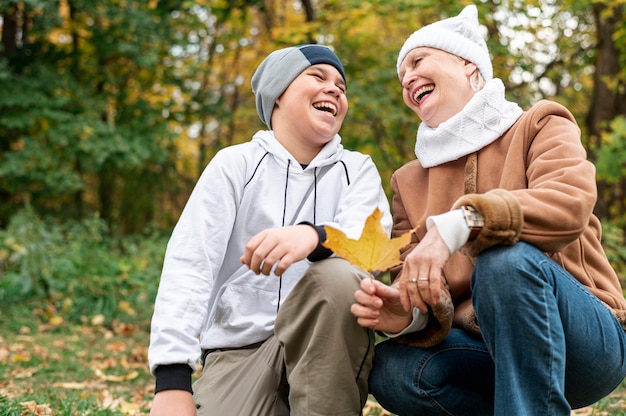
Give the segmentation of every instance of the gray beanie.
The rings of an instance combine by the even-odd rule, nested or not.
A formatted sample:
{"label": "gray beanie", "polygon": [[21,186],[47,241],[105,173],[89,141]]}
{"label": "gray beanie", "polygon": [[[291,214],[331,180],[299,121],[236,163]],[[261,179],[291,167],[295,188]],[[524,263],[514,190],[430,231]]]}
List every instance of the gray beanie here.
{"label": "gray beanie", "polygon": [[330,64],[338,70],[345,81],[346,79],[344,69],[338,57],[329,47],[313,44],[290,47],[277,50],[269,54],[259,66],[252,77],[251,82],[253,92],[256,96],[256,106],[260,119],[271,129],[271,117],[275,102],[297,76],[308,67],[317,64]]}
{"label": "gray beanie", "polygon": [[399,54],[397,61],[397,70],[399,75],[401,62],[411,50],[420,47],[431,47],[445,51],[465,59],[476,65],[485,81],[490,81],[493,77],[493,69],[487,45],[479,30],[479,25],[477,9],[475,5],[469,5],[464,8],[459,15],[429,24],[414,32],[405,42]]}

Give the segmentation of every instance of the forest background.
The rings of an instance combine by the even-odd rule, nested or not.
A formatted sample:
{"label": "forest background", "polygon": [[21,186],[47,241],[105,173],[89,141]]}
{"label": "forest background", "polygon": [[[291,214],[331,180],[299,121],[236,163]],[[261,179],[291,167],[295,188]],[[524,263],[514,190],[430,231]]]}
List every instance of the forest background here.
{"label": "forest background", "polygon": [[[396,55],[407,36],[422,25],[457,14],[468,1],[398,0],[140,0],[0,0],[0,408],[14,409],[11,399],[22,403],[45,402],[58,410],[71,394],[66,391],[49,392],[55,381],[68,390],[68,380],[89,379],[104,383],[141,379],[146,385],[120,402],[94,388],[99,407],[108,399],[111,410],[150,395],[149,376],[146,372],[145,351],[149,320],[167,238],[203,168],[220,148],[249,140],[254,132],[264,127],[257,116],[249,78],[261,59],[274,49],[306,42],[330,45],[344,62],[348,82],[349,112],[341,132],[344,146],[370,154],[379,168],[387,194],[392,171],[412,159],[418,118],[404,106],[395,69]],[[494,75],[506,83],[508,98],[526,108],[541,99],[551,99],[566,105],[578,120],[589,159],[596,164],[599,196],[596,211],[604,226],[604,245],[623,282],[626,275],[626,39],[625,3],[620,0],[517,0],[481,1],[476,4],[493,59]],[[51,356],[51,350],[62,350],[75,359],[107,336],[121,336],[134,364],[113,360],[105,370],[119,374],[107,377],[86,352],[72,370],[64,356]],[[60,340],[72,338],[77,330],[86,341],[73,346]],[[67,408],[77,407],[81,394]],[[43,384],[32,387],[39,375]]]}

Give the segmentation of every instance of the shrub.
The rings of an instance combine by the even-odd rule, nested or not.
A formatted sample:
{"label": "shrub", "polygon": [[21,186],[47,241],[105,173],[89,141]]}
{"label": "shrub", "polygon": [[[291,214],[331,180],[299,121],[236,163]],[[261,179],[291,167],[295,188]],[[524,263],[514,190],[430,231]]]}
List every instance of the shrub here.
{"label": "shrub", "polygon": [[25,297],[31,302],[40,303],[47,314],[78,322],[99,315],[106,323],[118,317],[128,321],[149,316],[157,286],[166,240],[165,234],[147,230],[142,234],[116,239],[109,237],[104,222],[96,217],[77,222],[58,223],[40,218],[31,209],[27,208],[13,216],[6,230],[0,230],[0,301],[9,303],[24,302]]}
{"label": "shrub", "polygon": [[626,247],[624,243],[624,233],[622,229],[613,223],[607,222],[603,222],[603,246],[609,260],[618,274],[623,288],[626,289]]}

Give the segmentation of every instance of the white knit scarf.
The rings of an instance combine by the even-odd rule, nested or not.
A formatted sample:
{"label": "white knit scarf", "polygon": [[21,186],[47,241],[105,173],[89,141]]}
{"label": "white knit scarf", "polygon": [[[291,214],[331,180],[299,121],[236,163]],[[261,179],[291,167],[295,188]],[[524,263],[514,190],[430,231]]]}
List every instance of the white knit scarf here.
{"label": "white knit scarf", "polygon": [[517,104],[506,100],[504,85],[500,79],[495,78],[485,84],[484,88],[477,92],[460,112],[441,124],[436,128],[431,128],[422,122],[418,128],[415,152],[423,167],[428,168],[459,159],[484,147],[497,139],[512,126],[521,115],[523,111]]}

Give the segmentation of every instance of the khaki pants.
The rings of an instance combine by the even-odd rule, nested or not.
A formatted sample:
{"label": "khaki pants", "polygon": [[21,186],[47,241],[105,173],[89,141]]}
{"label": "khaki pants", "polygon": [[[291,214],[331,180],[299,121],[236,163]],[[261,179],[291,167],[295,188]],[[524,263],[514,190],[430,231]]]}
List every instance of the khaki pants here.
{"label": "khaki pants", "polygon": [[372,363],[374,347],[374,333],[359,326],[349,309],[361,279],[368,278],[368,274],[337,258],[331,258],[313,264],[282,305],[277,316],[274,335],[259,346],[211,352],[207,357],[201,378],[194,383],[193,390],[199,416],[225,416],[342,415],[351,416],[360,415],[368,394],[368,378]]}

